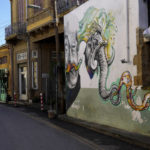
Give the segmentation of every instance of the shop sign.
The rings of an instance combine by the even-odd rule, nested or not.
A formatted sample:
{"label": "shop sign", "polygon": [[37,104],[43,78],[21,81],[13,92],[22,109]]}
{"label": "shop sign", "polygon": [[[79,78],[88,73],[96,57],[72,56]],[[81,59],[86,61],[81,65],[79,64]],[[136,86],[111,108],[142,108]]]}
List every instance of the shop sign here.
{"label": "shop sign", "polygon": [[28,59],[27,58],[27,52],[25,52],[17,54],[17,61],[20,61]]}

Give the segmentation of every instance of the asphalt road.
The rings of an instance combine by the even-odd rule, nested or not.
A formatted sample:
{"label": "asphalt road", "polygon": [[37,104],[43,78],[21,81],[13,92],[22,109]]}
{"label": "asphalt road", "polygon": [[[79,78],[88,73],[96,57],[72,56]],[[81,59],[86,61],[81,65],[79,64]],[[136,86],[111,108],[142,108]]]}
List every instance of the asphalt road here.
{"label": "asphalt road", "polygon": [[8,107],[4,105],[0,105],[0,150],[91,150],[92,148],[91,146],[87,144],[76,137],[73,136],[54,126],[47,124],[41,120],[35,119],[18,110],[14,108]]}
{"label": "asphalt road", "polygon": [[58,120],[51,120],[51,121],[47,119],[47,115],[38,111],[37,112],[32,109],[27,108],[23,107],[18,107],[16,108],[5,105],[0,105],[0,150],[142,150],[142,148],[136,146],[105,135],[99,134],[93,131],[71,124]]}

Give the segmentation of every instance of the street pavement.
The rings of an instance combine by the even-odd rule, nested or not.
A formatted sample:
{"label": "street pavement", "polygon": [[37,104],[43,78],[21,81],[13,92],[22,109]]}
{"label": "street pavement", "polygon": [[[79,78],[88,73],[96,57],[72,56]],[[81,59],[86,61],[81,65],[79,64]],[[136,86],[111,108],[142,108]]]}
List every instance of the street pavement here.
{"label": "street pavement", "polygon": [[26,107],[14,107],[2,104],[0,106],[0,150],[144,150],[144,148],[138,147],[111,137],[92,131],[86,128],[81,127],[58,119],[48,120],[46,112],[41,112],[37,110]]}

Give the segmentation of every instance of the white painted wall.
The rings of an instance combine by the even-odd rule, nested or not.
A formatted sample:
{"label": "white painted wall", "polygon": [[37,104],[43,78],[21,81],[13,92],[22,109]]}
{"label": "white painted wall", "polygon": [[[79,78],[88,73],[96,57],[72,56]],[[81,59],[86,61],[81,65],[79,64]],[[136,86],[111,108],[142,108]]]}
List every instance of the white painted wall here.
{"label": "white painted wall", "polygon": [[[68,29],[67,22],[73,25],[71,31],[78,30],[78,25],[79,21],[83,18],[87,9],[92,6],[99,9],[104,8],[107,12],[112,11],[112,13],[115,18],[115,23],[118,30],[115,35],[115,42],[114,46],[115,50],[115,58],[112,64],[111,64],[106,85],[109,90],[111,85],[119,79],[120,80],[122,73],[126,71],[130,72],[132,76],[132,83],[131,88],[134,89],[133,77],[137,75],[137,68],[133,64],[133,57],[137,54],[136,37],[136,27],[144,28],[148,25],[147,8],[146,3],[142,0],[129,0],[129,9],[127,10],[127,4],[127,0],[89,0],[88,2],[81,6],[64,17],[65,33],[67,33],[69,28]],[[115,106],[111,103],[109,99],[103,99],[100,92],[98,87],[100,76],[99,74],[95,74],[91,80],[86,68],[84,60],[85,60],[84,50],[85,50],[86,43],[82,42],[79,49],[78,56],[83,59],[82,64],[79,70],[81,87],[71,106],[67,112],[67,115],[88,121],[106,125],[122,129],[136,133],[141,133],[145,135],[150,135],[148,131],[150,126],[149,114],[150,108],[144,111],[136,111],[132,108],[127,99],[127,93],[125,87],[121,94],[121,102],[119,105]],[[138,87],[137,93],[135,97],[134,101],[137,105],[141,105],[144,98],[146,92]],[[127,60],[128,38],[129,38],[130,62],[122,64],[121,60],[123,59]],[[127,20],[127,11],[129,12],[129,23]],[[127,31],[127,25],[129,25],[129,36]],[[143,15],[139,14],[142,13]]]}
{"label": "white painted wall", "polygon": [[[75,27],[75,23],[73,23],[72,28],[78,28],[77,27],[77,21],[81,20],[86,10],[91,6],[93,6],[100,9],[101,8],[105,8],[106,12],[112,11],[114,16],[115,16],[115,20],[118,30],[116,34],[115,49],[116,54],[115,59],[113,63],[110,68],[110,74],[108,78],[107,84],[108,88],[117,78],[120,78],[122,73],[127,70],[130,71],[132,76],[136,76],[136,66],[133,66],[133,60],[134,54],[135,56],[137,52],[136,43],[136,28],[140,26],[142,27],[146,26],[147,22],[147,18],[145,22],[147,10],[146,7],[146,3],[143,2],[143,0],[138,0],[140,1],[134,0],[129,0],[129,21],[128,23],[127,20],[127,0],[89,0],[88,2],[73,11],[64,17],[64,26],[65,24],[65,27],[67,22],[76,22],[76,27]],[[85,42],[80,45],[79,56],[83,58],[83,62],[80,68],[79,72],[81,76],[81,88],[98,88],[98,76],[93,76],[95,77],[91,80],[88,75],[85,67],[84,60],[84,56],[83,54],[85,46]],[[129,23],[129,36],[130,46],[129,44],[130,50],[130,56],[131,60],[130,63],[124,63],[126,64],[121,63],[122,58],[123,59],[127,60],[127,46],[128,48],[127,41],[127,24]],[[144,14],[145,16],[145,17],[139,16],[139,14]],[[142,9],[142,13],[138,12],[140,7],[140,12]],[[65,28],[65,32],[67,32],[67,28]],[[138,20],[142,18],[142,21]],[[143,23],[141,25],[140,22],[142,22]]]}

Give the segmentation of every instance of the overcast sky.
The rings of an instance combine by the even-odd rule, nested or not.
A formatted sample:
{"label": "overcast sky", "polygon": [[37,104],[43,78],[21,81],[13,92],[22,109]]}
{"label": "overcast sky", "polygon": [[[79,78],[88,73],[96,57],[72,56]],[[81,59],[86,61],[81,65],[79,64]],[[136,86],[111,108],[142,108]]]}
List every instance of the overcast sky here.
{"label": "overcast sky", "polygon": [[5,39],[4,41],[5,37],[5,27],[9,25],[11,21],[10,20],[10,14],[11,16],[10,11],[10,0],[1,0],[0,11],[0,45],[5,44]]}

